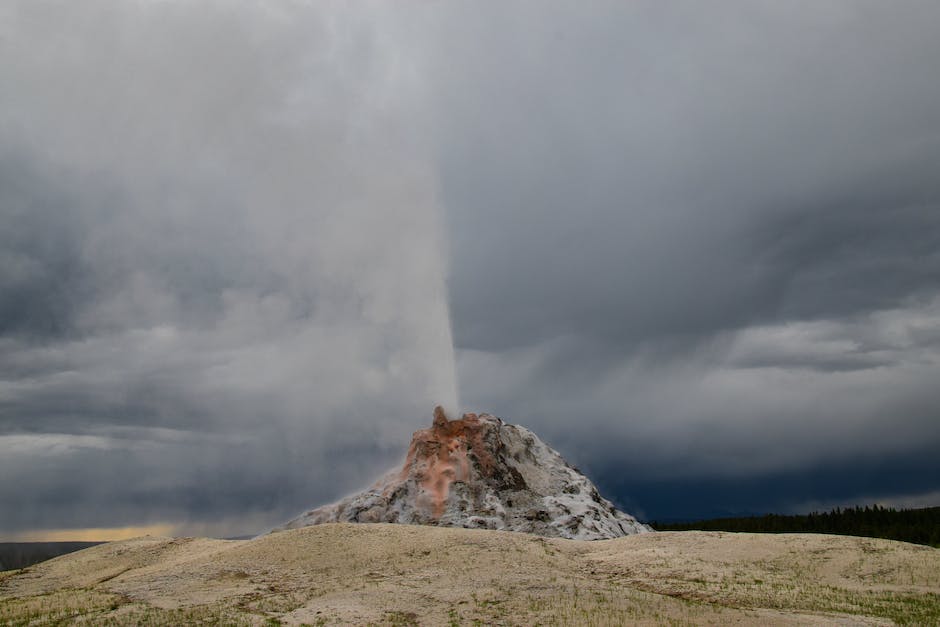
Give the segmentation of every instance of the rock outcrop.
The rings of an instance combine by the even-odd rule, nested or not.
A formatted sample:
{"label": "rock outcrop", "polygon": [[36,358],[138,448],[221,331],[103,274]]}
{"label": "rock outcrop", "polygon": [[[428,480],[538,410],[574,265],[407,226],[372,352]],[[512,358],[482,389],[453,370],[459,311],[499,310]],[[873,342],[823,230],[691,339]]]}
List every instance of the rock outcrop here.
{"label": "rock outcrop", "polygon": [[593,540],[647,532],[651,529],[615,508],[611,502],[601,497],[592,482],[527,429],[487,414],[464,414],[459,420],[448,420],[441,407],[436,407],[432,427],[415,432],[403,468],[387,474],[366,491],[305,513],[276,530],[295,528],[330,522],[383,522],[494,529],[525,532],[546,536]]}

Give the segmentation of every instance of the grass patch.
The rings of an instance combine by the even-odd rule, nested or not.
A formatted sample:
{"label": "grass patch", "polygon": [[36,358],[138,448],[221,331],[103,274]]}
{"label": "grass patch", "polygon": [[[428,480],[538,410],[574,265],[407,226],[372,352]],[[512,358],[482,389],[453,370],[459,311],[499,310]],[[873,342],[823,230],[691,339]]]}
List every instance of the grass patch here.
{"label": "grass patch", "polygon": [[237,612],[219,605],[201,606],[171,610],[163,609],[135,602],[120,594],[84,589],[66,589],[47,594],[0,599],[0,625],[13,627],[42,626],[66,624],[90,625],[111,627],[131,624],[146,627],[155,627],[173,624],[184,624],[248,626],[254,624],[251,620]]}

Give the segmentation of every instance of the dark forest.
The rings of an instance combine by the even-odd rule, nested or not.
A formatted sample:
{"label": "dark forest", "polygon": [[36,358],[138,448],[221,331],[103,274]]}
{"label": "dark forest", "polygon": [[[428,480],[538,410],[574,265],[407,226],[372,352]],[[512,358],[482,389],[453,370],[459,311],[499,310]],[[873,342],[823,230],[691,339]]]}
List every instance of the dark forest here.
{"label": "dark forest", "polygon": [[675,531],[692,530],[773,533],[817,533],[882,538],[932,546],[940,548],[940,507],[898,510],[874,505],[865,507],[839,508],[824,513],[815,512],[804,515],[789,515],[769,514],[761,516],[723,518],[683,523],[668,523],[650,522],[651,527],[659,531]]}

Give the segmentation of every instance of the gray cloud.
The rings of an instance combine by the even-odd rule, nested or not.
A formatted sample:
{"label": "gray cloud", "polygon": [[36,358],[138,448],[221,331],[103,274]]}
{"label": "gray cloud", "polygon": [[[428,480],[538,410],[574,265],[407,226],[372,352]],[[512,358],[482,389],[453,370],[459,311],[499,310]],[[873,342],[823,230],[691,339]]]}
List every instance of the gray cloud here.
{"label": "gray cloud", "polygon": [[[874,3],[751,3],[697,4],[596,4],[592,13],[559,4],[541,11],[516,3],[498,22],[472,11],[448,17],[446,37],[430,65],[443,87],[438,94],[439,151],[454,252],[451,293],[463,399],[467,404],[494,409],[540,430],[582,466],[596,468],[608,486],[629,475],[631,492],[619,495],[637,506],[656,501],[653,484],[667,479],[701,492],[700,479],[771,477],[836,461],[867,465],[880,458],[924,455],[940,442],[936,304],[940,288],[940,89],[930,74],[940,51],[936,32],[937,7],[921,2],[890,8]],[[904,475],[896,475],[889,489],[905,494]],[[859,478],[855,494],[871,498],[873,491]],[[752,512],[772,505],[752,493]]]}
{"label": "gray cloud", "polygon": [[435,401],[457,406],[454,345],[463,405],[532,426],[633,509],[691,516],[742,481],[759,482],[726,501],[739,509],[791,509],[801,504],[938,492],[913,476],[940,442],[937,420],[940,330],[940,87],[934,79],[938,9],[929,2],[737,3],[534,3],[339,6],[297,3],[61,2],[30,0],[0,9],[0,184],[0,530],[173,521],[204,533],[240,533],[275,523],[302,508],[360,486],[395,461]]}
{"label": "gray cloud", "polygon": [[[485,16],[461,15],[461,35],[440,62],[448,89],[442,90],[446,142],[441,147],[455,250],[452,291],[458,344],[469,349],[521,345],[567,333],[595,333],[614,343],[671,334],[701,334],[789,316],[811,317],[893,304],[917,288],[936,289],[938,114],[940,91],[929,77],[937,50],[927,4],[896,13],[870,4],[835,4],[832,9],[747,4],[723,7],[631,5],[579,20],[577,10],[563,7],[536,20],[506,19],[493,26]],[[476,46],[486,36],[486,54]]]}
{"label": "gray cloud", "polygon": [[0,465],[0,530],[187,520],[215,533],[252,531],[248,525],[273,524],[315,501],[357,487],[390,464],[436,402],[457,405],[446,294],[446,251],[434,181],[421,136],[408,132],[416,89],[396,49],[383,42],[381,11],[313,7],[101,1],[72,5],[55,2],[18,2],[6,7],[0,25],[0,82],[7,86],[0,114],[0,256],[4,261],[0,289]]}

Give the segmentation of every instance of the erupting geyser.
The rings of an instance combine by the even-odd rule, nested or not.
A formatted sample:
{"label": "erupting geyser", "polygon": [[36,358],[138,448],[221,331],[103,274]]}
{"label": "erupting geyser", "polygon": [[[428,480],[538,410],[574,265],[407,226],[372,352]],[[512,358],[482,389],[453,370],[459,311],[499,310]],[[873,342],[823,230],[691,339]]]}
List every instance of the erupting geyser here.
{"label": "erupting geyser", "polygon": [[289,522],[278,530],[332,522],[387,522],[505,530],[576,539],[604,539],[651,531],[633,517],[616,509],[611,502],[601,497],[593,483],[529,430],[491,415],[467,413],[457,420],[448,420],[442,408],[436,407],[432,427],[415,432],[403,467],[387,474],[366,491],[308,512]]}

